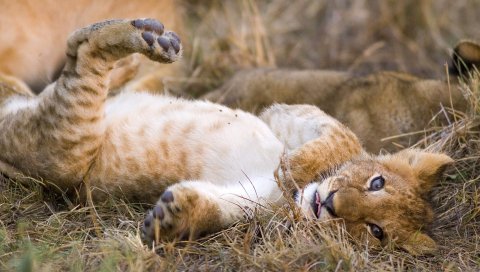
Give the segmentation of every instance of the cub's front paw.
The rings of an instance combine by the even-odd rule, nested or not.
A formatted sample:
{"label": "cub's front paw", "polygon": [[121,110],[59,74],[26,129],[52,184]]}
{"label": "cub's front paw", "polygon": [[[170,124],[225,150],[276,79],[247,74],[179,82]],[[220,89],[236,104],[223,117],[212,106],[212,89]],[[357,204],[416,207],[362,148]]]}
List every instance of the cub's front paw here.
{"label": "cub's front paw", "polygon": [[144,241],[150,246],[154,240],[157,245],[159,241],[177,239],[183,240],[187,239],[192,240],[201,236],[215,232],[220,230],[224,227],[221,220],[221,212],[218,203],[211,197],[193,188],[187,186],[175,185],[164,192],[157,203],[153,210],[148,213],[143,225],[142,232]]}
{"label": "cub's front paw", "polygon": [[296,182],[294,177],[292,174],[292,170],[290,166],[290,162],[288,157],[286,153],[285,152],[281,155],[280,160],[280,162],[273,174],[274,174],[275,179],[280,189],[289,195],[291,195],[291,192],[297,191],[300,189]]}

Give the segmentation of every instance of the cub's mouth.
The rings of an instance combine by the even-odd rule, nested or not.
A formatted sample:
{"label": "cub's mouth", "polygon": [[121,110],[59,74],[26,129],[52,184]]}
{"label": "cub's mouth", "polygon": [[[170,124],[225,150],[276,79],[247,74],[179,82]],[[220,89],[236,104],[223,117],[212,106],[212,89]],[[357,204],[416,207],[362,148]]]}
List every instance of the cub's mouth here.
{"label": "cub's mouth", "polygon": [[328,195],[325,200],[322,201],[322,200],[318,191],[316,190],[312,198],[311,207],[317,219],[320,219],[320,217],[322,213],[322,208],[324,208],[331,217],[337,217],[333,205],[333,199],[334,195],[338,190],[331,191]]}
{"label": "cub's mouth", "polygon": [[321,200],[320,195],[316,189],[315,191],[312,198],[311,206],[314,213],[317,219],[320,218],[322,208],[322,204]]}

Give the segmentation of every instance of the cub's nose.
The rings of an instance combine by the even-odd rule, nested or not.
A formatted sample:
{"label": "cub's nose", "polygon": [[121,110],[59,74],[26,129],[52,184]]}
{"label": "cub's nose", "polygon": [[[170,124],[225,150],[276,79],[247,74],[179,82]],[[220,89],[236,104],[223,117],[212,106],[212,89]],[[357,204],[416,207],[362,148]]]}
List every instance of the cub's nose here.
{"label": "cub's nose", "polygon": [[322,206],[326,208],[326,209],[329,213],[331,215],[335,217],[337,216],[335,212],[335,210],[333,204],[333,200],[334,196],[337,191],[333,191],[329,193],[329,194],[323,203],[321,203]]}

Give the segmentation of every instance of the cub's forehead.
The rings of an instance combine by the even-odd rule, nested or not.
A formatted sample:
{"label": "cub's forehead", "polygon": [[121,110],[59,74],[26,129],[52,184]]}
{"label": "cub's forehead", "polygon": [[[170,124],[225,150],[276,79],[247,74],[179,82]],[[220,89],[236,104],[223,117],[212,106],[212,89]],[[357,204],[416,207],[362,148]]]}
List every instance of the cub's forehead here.
{"label": "cub's forehead", "polygon": [[417,230],[428,223],[432,221],[432,211],[430,205],[419,193],[415,185],[415,177],[409,172],[401,169],[402,165],[398,168],[392,167],[374,159],[361,159],[349,163],[340,169],[338,177],[341,179],[339,183],[340,187],[353,187],[367,190],[368,184],[374,177],[380,175],[384,178],[385,186],[379,193],[375,192],[366,195],[365,201],[368,201],[371,212],[368,217],[386,227],[387,231],[410,230]]}
{"label": "cub's forehead", "polygon": [[386,186],[400,189],[405,189],[409,187],[415,187],[416,179],[411,167],[407,164],[400,162],[392,163],[388,161],[385,161],[370,157],[361,157],[353,160],[347,163],[342,167],[339,170],[336,175],[340,177],[345,178],[352,183],[365,183],[377,176],[381,176],[384,178]]}

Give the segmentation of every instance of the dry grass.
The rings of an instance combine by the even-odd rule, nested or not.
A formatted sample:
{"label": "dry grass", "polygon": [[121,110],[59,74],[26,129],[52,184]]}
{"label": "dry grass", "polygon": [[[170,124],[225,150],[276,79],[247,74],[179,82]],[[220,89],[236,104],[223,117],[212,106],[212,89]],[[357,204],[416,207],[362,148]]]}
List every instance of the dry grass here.
{"label": "dry grass", "polygon": [[[352,270],[431,270],[478,271],[480,266],[480,84],[478,79],[461,87],[472,103],[467,113],[456,113],[449,126],[432,128],[430,133],[417,145],[450,153],[458,161],[446,177],[435,189],[432,195],[438,216],[432,231],[441,248],[436,256],[413,257],[404,252],[387,249],[380,251],[367,251],[363,245],[353,245],[338,224],[329,229],[319,223],[308,221],[292,221],[287,207],[269,207],[255,213],[248,222],[241,223],[205,240],[180,244],[167,243],[159,246],[156,253],[142,244],[139,235],[139,224],[143,219],[145,206],[113,199],[96,207],[99,230],[92,224],[90,208],[74,205],[63,197],[43,190],[39,182],[27,187],[10,180],[0,181],[0,270],[37,271],[71,270],[75,271],[150,270],[185,270],[198,271],[225,270],[229,271],[248,270],[296,271],[319,270],[343,271]],[[239,1],[202,1],[206,6],[186,2],[192,33],[183,40],[190,41],[185,62],[189,76],[195,84],[187,84],[191,94],[197,95],[217,85],[228,75],[238,69],[259,66],[342,69],[362,73],[383,69],[403,70],[426,76],[443,77],[447,51],[459,37],[480,37],[477,21],[480,13],[480,3],[471,1],[332,1],[272,1],[268,4],[257,4],[252,0]]]}

